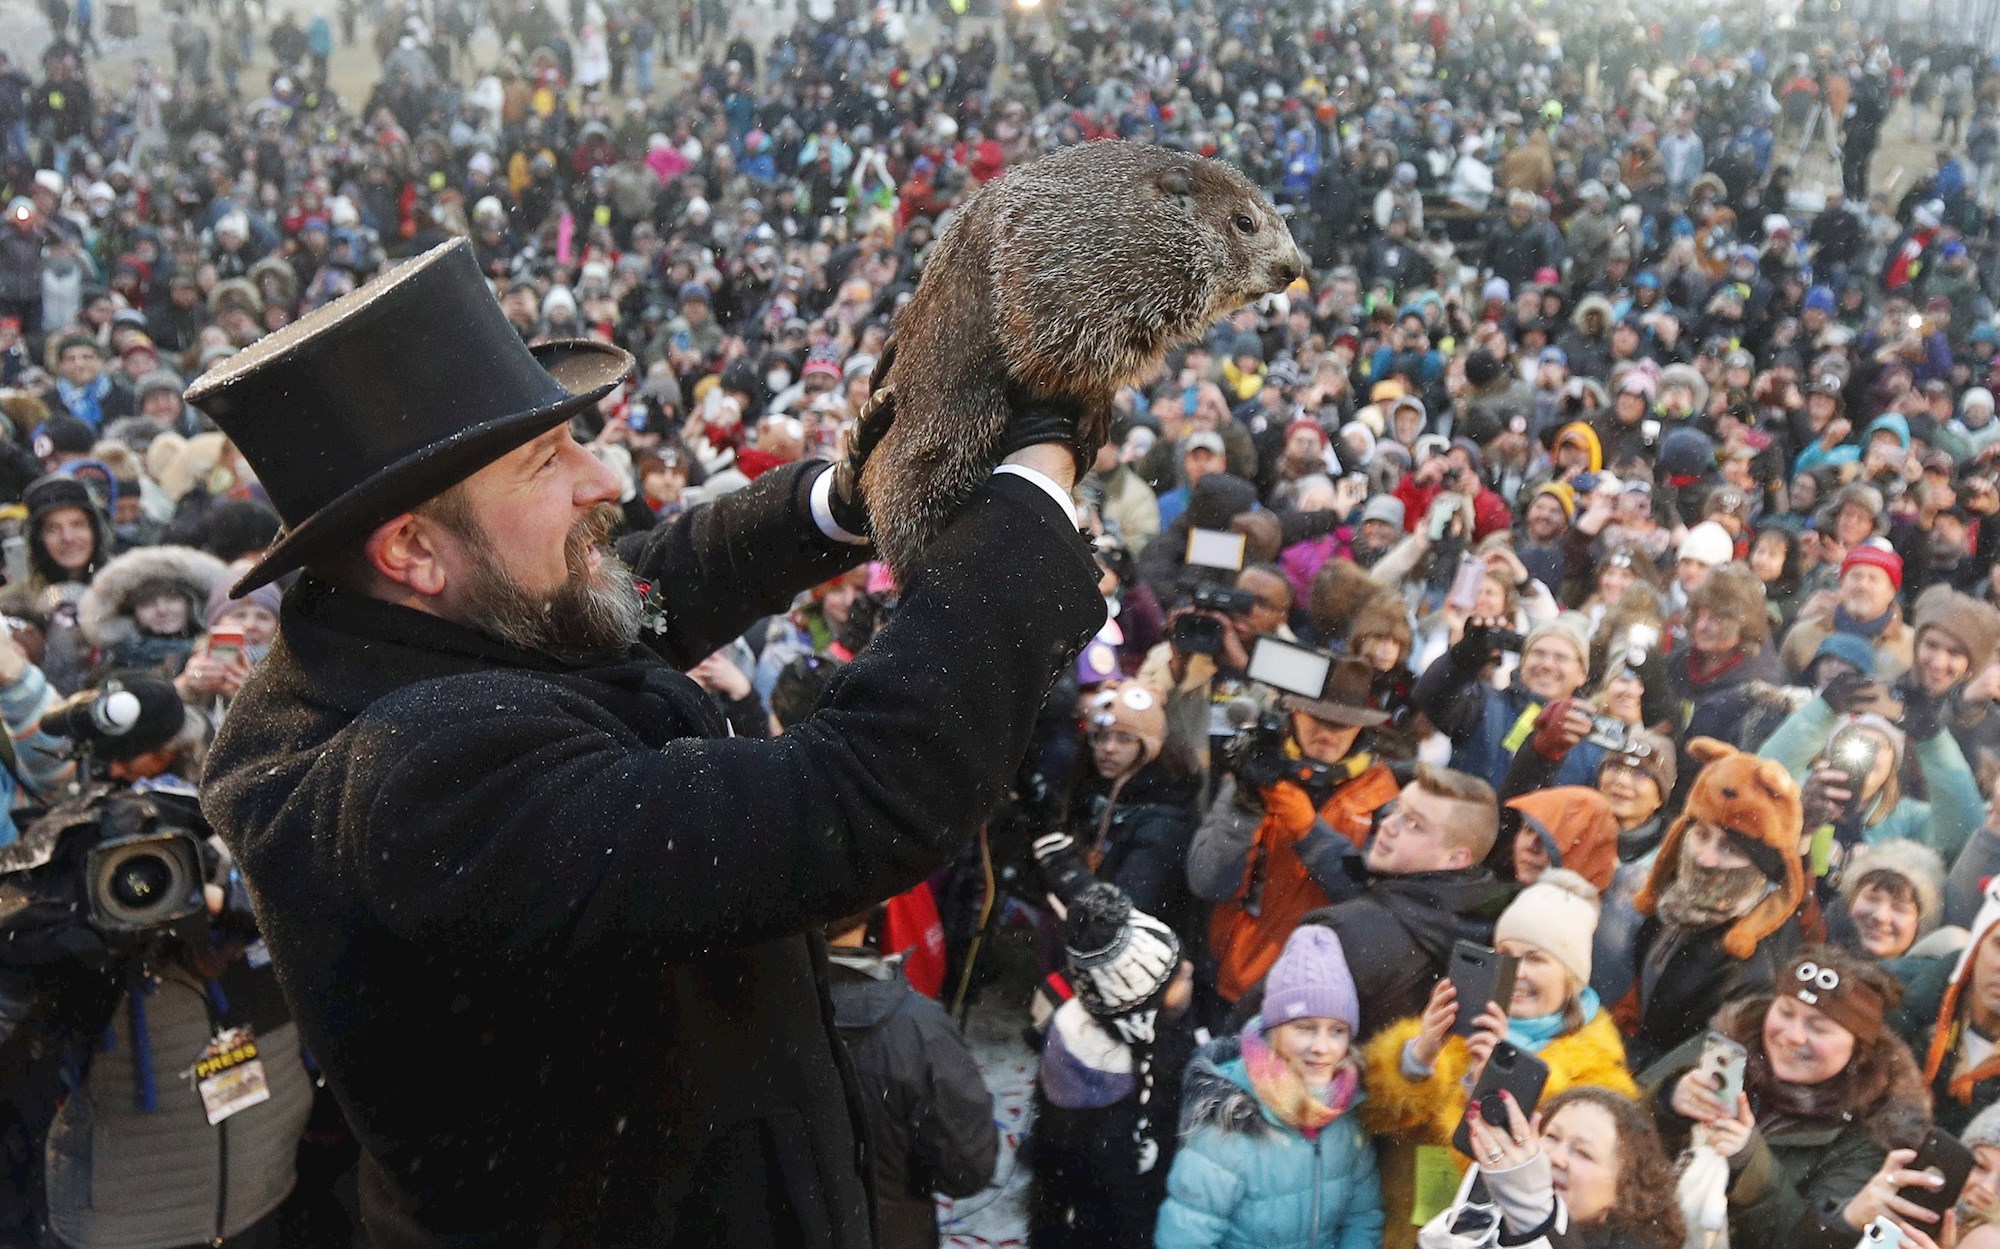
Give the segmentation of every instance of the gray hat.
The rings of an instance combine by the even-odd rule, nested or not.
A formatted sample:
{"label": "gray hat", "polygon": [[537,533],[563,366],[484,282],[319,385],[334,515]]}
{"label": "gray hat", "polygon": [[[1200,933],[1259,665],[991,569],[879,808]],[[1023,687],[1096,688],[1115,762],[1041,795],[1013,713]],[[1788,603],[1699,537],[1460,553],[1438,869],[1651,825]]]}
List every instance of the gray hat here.
{"label": "gray hat", "polygon": [[1190,435],[1183,444],[1182,454],[1186,454],[1198,450],[1207,450],[1219,455],[1226,455],[1225,444],[1220,434],[1213,431],[1203,430]]}
{"label": "gray hat", "polygon": [[2000,1103],[1987,1107],[1974,1117],[1959,1135],[1961,1142],[1968,1148],[1975,1149],[1981,1146],[2000,1146]]}
{"label": "gray hat", "polygon": [[1386,494],[1378,494],[1369,499],[1363,510],[1361,519],[1364,523],[1371,520],[1387,522],[1399,530],[1404,527],[1406,516],[1405,506],[1401,500]]}

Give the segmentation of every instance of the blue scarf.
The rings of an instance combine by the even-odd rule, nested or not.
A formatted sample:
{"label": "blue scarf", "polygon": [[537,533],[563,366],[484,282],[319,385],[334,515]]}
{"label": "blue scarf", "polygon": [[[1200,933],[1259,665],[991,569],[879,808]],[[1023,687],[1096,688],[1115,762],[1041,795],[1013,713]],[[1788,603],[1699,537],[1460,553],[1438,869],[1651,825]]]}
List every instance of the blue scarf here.
{"label": "blue scarf", "polygon": [[1849,614],[1844,606],[1836,605],[1834,616],[1835,631],[1861,637],[1872,642],[1879,638],[1889,623],[1894,609],[1885,610],[1880,616],[1872,620],[1862,621]]}
{"label": "blue scarf", "polygon": [[58,378],[56,386],[58,398],[66,410],[96,433],[103,421],[102,401],[111,389],[111,378],[107,375],[101,374],[88,385],[79,386],[64,378]]}
{"label": "blue scarf", "polygon": [[[1562,1034],[1565,1013],[1559,1011],[1553,1014],[1530,1018],[1510,1018],[1506,1039],[1518,1048],[1538,1055],[1545,1046]],[[1600,998],[1594,989],[1585,987],[1578,999],[1584,1025],[1590,1023],[1600,1011]]]}

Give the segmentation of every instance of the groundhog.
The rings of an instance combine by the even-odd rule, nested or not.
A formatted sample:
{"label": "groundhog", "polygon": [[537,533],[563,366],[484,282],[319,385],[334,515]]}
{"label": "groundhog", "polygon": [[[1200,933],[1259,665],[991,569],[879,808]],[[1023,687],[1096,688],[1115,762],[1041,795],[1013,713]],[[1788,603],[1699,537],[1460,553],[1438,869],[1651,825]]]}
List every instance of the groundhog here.
{"label": "groundhog", "polygon": [[899,580],[906,581],[929,542],[994,469],[1012,397],[1065,403],[1082,412],[1075,444],[1080,473],[1108,434],[1117,388],[1157,368],[1169,348],[1195,337],[1221,315],[1292,283],[1305,272],[1306,261],[1272,204],[1239,172],[1220,162],[1134,142],[1101,141],[1059,149],[977,190],[955,214],[936,245],[914,294],[897,315],[877,386],[893,389],[894,421],[861,478],[875,545]]}

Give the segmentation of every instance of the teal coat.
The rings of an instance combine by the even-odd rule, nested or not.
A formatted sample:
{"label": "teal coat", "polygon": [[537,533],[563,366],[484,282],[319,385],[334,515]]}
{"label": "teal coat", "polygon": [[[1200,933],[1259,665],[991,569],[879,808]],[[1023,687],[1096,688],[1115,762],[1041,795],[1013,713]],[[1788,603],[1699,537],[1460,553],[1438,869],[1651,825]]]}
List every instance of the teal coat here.
{"label": "teal coat", "polygon": [[[1913,754],[1932,795],[1928,802],[1902,796],[1882,820],[1866,828],[1863,838],[1871,845],[1895,838],[1912,839],[1936,850],[1949,865],[1985,819],[1985,806],[1971,771],[1952,733],[1941,731],[1928,740],[1914,744]],[[1786,719],[1756,753],[1781,763],[1802,786],[1814,759],[1823,749],[1839,719],[1823,698],[1815,697]]]}
{"label": "teal coat", "polygon": [[1224,1037],[1205,1045],[1188,1067],[1183,1101],[1181,1146],[1169,1175],[1167,1198],[1160,1211],[1155,1249],[1379,1249],[1385,1222],[1374,1150],[1354,1105],[1311,1140],[1274,1118],[1252,1091],[1236,1037]]}

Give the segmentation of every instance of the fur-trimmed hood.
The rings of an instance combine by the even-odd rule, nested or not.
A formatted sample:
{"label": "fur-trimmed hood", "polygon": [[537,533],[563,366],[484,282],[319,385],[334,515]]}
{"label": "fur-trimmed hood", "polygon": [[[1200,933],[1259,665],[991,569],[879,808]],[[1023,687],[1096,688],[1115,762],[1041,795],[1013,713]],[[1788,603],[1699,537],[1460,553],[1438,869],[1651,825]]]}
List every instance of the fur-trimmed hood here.
{"label": "fur-trimmed hood", "polygon": [[[1896,1033],[1885,1026],[1869,1051],[1857,1047],[1850,1064],[1860,1061],[1865,1053],[1875,1058],[1874,1077],[1866,1087],[1851,1087],[1842,1115],[1858,1124],[1878,1147],[1886,1150],[1913,1146],[1921,1133],[1932,1103],[1931,1092],[1913,1055]],[[1763,1020],[1773,998],[1768,993],[1730,1003],[1715,1016],[1715,1029],[1756,1053],[1761,1053]]]}
{"label": "fur-trimmed hood", "polygon": [[1258,1134],[1270,1129],[1260,1103],[1251,1089],[1224,1071],[1224,1066],[1241,1061],[1241,1042],[1236,1036],[1224,1036],[1211,1041],[1200,1048],[1190,1061],[1185,1077],[1181,1116],[1181,1133],[1184,1140],[1203,1127],[1213,1127],[1226,1132]]}
{"label": "fur-trimmed hood", "polygon": [[190,599],[190,622],[198,628],[204,617],[207,600],[214,587],[228,579],[227,568],[219,559],[202,551],[186,546],[163,545],[138,548],[114,558],[93,578],[78,607],[78,625],[87,641],[99,649],[114,647],[137,636],[137,624],[132,615],[131,597],[143,584],[164,579],[184,588]]}
{"label": "fur-trimmed hood", "polygon": [[[1277,1130],[1277,1124],[1249,1084],[1242,1066],[1242,1045],[1239,1036],[1218,1037],[1202,1046],[1190,1060],[1184,1080],[1180,1127],[1183,1141],[1203,1127],[1213,1127],[1225,1132],[1252,1135]],[[1365,1091],[1357,1087],[1352,1103],[1342,1117],[1356,1113],[1365,1102]],[[1352,1045],[1341,1066],[1360,1069],[1360,1053]]]}
{"label": "fur-trimmed hood", "polygon": [[1595,313],[1602,318],[1602,334],[1605,339],[1609,338],[1615,319],[1611,302],[1600,294],[1591,294],[1580,300],[1571,318],[1571,325],[1580,333],[1587,333],[1586,319],[1589,314]]}

